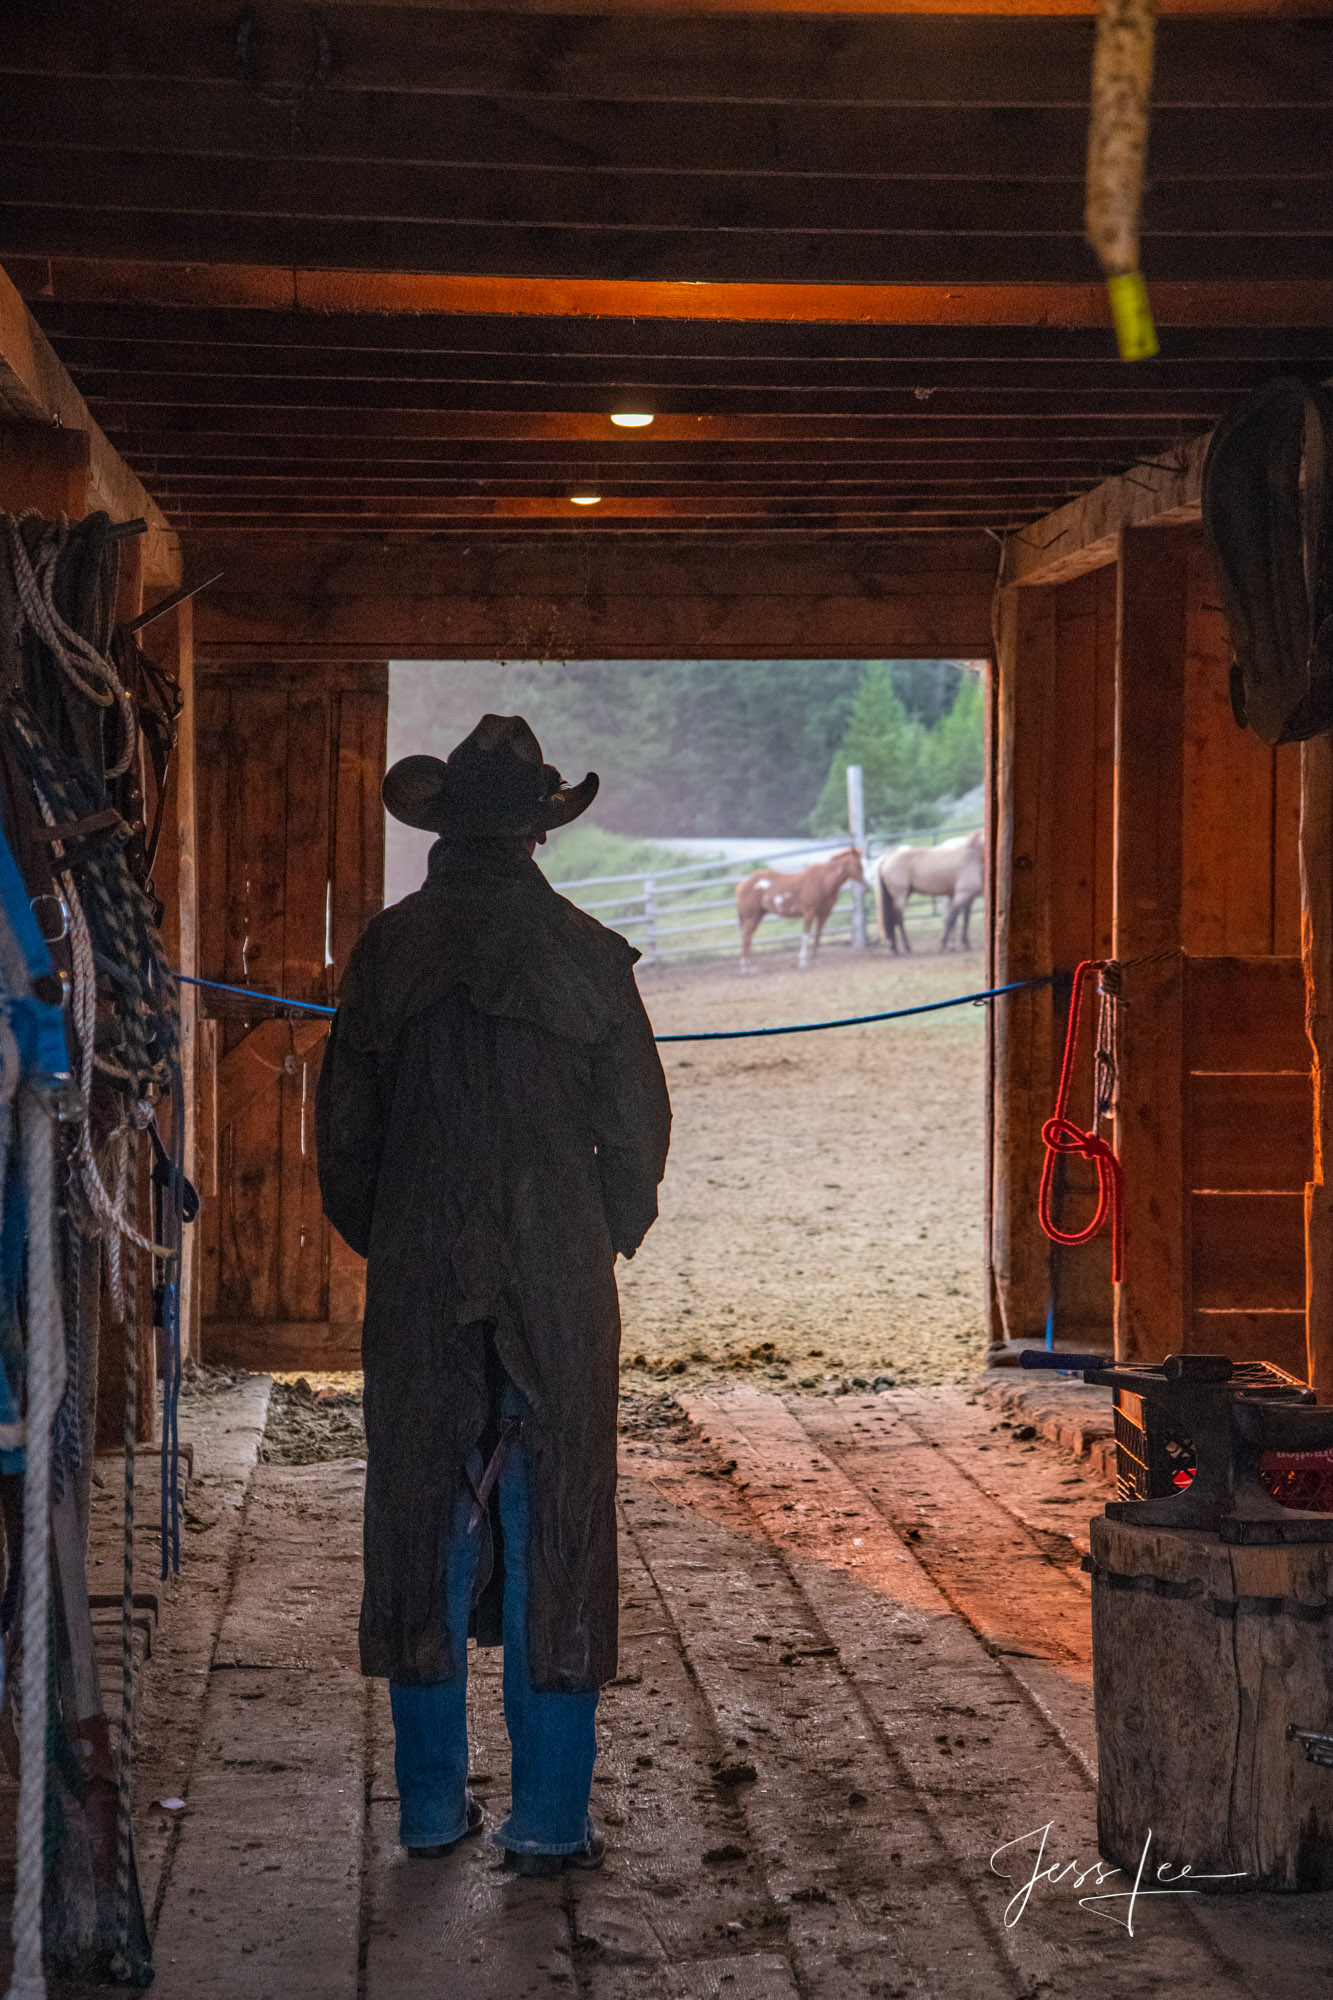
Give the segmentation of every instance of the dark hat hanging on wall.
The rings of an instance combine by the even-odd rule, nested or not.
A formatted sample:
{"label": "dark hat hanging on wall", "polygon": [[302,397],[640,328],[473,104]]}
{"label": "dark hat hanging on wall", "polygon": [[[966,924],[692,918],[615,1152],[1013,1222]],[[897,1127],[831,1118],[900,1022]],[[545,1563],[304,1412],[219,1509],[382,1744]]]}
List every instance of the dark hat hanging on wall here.
{"label": "dark hat hanging on wall", "polygon": [[568,786],[554,767],[545,763],[535,734],[523,718],[487,714],[445,760],[421,753],[398,760],[386,774],[381,791],[387,812],[408,826],[441,834],[475,838],[532,837],[570,823],[590,806],[600,786],[597,774],[590,772],[578,786]]}

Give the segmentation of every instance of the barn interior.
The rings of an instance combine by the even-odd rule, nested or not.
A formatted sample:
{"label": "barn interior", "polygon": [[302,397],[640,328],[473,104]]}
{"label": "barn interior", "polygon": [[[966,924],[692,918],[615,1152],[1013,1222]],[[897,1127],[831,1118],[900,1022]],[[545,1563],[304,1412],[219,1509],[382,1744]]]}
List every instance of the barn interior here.
{"label": "barn interior", "polygon": [[[1333,1774],[1293,1758],[1274,1821],[1321,1828],[1286,1888],[1144,1909],[1138,1935],[1054,1886],[1015,1909],[991,1855],[1049,1825],[1049,1858],[1091,1867],[1098,1839],[1086,1517],[1108,1498],[1109,1403],[1071,1384],[1036,1401],[1009,1364],[1031,1345],[1145,1365],[1173,1353],[1267,1363],[1333,1397],[1333,1219],[1325,1186],[1333,916],[1333,774],[1325,739],[1271,749],[1232,720],[1229,631],[1201,523],[1201,473],[1212,428],[1275,375],[1318,384],[1333,374],[1325,124],[1333,91],[1333,18],[1313,7],[1160,0],[1141,237],[1160,354],[1123,362],[1082,216],[1095,9],[1007,0],[948,6],[455,5],[449,0],[29,0],[0,36],[0,508],[143,527],[121,541],[115,615],[181,695],[153,884],[181,990],[181,1165],[202,1198],[178,1266],[182,1351],[215,1371],[181,1416],[192,1450],[182,1571],[138,1598],[136,1842],[158,1988],[170,1997],[587,1994],[593,1997],[1109,1993],[1151,1978],[1229,1996],[1302,1994],[1328,1965]],[[389,660],[943,657],[990,658],[988,986],[1019,986],[987,1011],[987,1389],[802,1402],[753,1386],[632,1412],[623,1441],[623,1666],[604,1703],[605,1813],[621,1858],[598,1880],[513,1885],[481,1850],[425,1882],[396,1855],[387,1702],[355,1673],[360,1465],[353,1451],[305,1465],[267,1453],[271,1375],[357,1368],[364,1269],[321,1215],[308,1110],[340,972],[383,893],[383,779]],[[1076,965],[1090,958],[1123,968],[1114,1144],[1124,1172],[1124,1270],[1113,1281],[1110,1239],[1053,1247],[1035,1210]],[[147,1382],[160,1359],[147,1266],[136,1313],[102,1303],[97,1442],[115,1452],[127,1349]],[[1327,1730],[1327,1682],[1300,1678],[1277,1613],[1250,1696],[1272,1725]],[[88,1568],[118,1565],[123,1473],[108,1455],[92,1497]],[[1153,1683],[1183,1738],[1222,1729],[1203,1683]],[[480,1667],[476,1759],[485,1784],[504,1789],[493,1671]],[[1324,1573],[1235,1600],[1328,1608]],[[150,1395],[136,1412],[140,1461],[165,1450]],[[1094,1190],[1087,1161],[1068,1168],[1071,1211]]]}

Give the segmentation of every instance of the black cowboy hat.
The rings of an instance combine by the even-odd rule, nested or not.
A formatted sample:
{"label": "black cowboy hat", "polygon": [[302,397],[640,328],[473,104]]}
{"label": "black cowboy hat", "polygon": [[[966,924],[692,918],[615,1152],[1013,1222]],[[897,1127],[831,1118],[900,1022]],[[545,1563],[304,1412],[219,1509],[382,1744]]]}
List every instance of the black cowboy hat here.
{"label": "black cowboy hat", "polygon": [[411,755],[396,762],[387,773],[382,786],[383,803],[391,815],[408,826],[437,833],[476,838],[542,835],[573,820],[590,806],[600,785],[598,775],[590,772],[578,786],[567,786],[554,767],[545,763],[535,734],[523,718],[487,714],[445,760],[426,754]]}

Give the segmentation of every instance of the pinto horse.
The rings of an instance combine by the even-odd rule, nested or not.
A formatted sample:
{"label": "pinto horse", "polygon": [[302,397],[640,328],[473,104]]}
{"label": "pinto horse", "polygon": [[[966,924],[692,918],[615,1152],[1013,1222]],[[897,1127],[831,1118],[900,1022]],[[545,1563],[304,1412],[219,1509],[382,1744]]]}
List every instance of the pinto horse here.
{"label": "pinto horse", "polygon": [[864,880],[863,856],[854,846],[797,873],[781,873],[770,870],[758,870],[736,885],[736,903],[741,932],[741,973],[755,972],[750,944],[765,913],[804,921],[799,963],[801,970],[813,964],[826,923],[845,883]]}
{"label": "pinto horse", "polygon": [[984,891],[985,839],[982,830],[929,847],[900,846],[880,858],[874,872],[881,934],[896,954],[900,935],[904,950],[911,951],[903,919],[911,893],[949,898],[940,950],[946,950],[961,918],[961,949],[970,949],[969,930],[972,903]]}

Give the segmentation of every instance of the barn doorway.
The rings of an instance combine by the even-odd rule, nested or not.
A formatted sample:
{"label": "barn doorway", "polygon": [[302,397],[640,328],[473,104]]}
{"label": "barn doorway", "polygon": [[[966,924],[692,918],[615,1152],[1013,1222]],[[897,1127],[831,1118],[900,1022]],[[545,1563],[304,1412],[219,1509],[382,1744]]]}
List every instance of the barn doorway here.
{"label": "barn doorway", "polygon": [[[979,661],[630,661],[507,666],[497,662],[400,662],[390,667],[387,756],[448,751],[487,709],[528,714],[550,760],[575,781],[595,764],[603,787],[587,819],[553,837],[537,858],[557,887],[641,949],[640,985],[658,1033],[684,1036],[878,1013],[977,991],[988,983],[983,907],[973,910],[969,949],[939,950],[945,903],[915,895],[905,909],[911,954],[890,952],[866,893],[864,948],[856,940],[852,889],[841,894],[813,968],[798,967],[799,924],[766,917],[755,937],[756,978],[738,977],[735,883],[763,865],[793,872],[848,845],[846,762],[861,762],[870,863],[902,841],[932,845],[969,836],[984,823],[984,672]],[[676,1117],[661,1220],[636,1258],[620,1270],[626,1393],[655,1395],[661,1383],[753,1379],[807,1393],[965,1381],[984,1359],[984,1008],[962,1009],[803,1036],[663,1045]],[[386,901],[418,887],[432,838],[386,821]]]}

